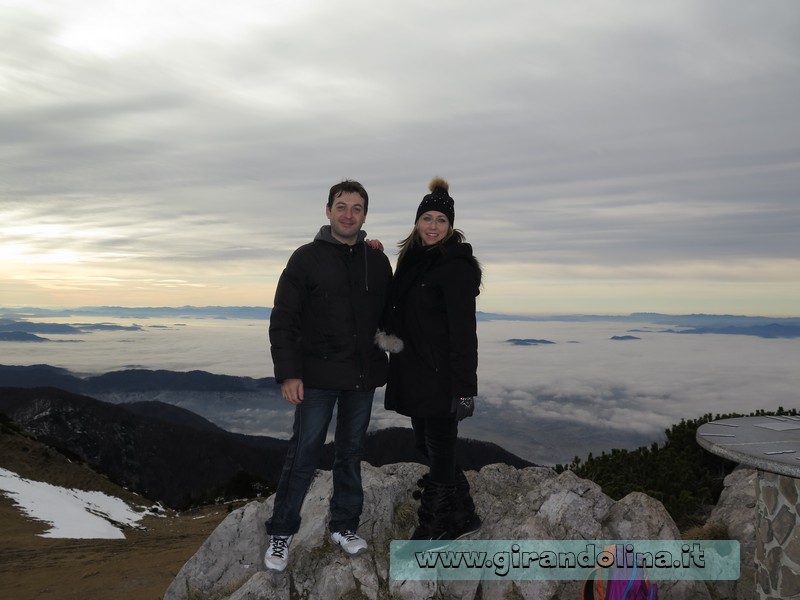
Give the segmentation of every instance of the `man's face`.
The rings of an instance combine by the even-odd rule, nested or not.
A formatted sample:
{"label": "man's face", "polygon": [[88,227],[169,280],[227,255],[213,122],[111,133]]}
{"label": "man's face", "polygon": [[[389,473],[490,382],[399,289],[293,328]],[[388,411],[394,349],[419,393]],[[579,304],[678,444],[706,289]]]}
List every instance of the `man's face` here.
{"label": "man's face", "polygon": [[358,234],[367,218],[363,199],[357,192],[343,192],[338,196],[334,198],[331,206],[326,208],[326,215],[330,221],[332,234],[334,238],[343,243],[353,245],[357,240]]}

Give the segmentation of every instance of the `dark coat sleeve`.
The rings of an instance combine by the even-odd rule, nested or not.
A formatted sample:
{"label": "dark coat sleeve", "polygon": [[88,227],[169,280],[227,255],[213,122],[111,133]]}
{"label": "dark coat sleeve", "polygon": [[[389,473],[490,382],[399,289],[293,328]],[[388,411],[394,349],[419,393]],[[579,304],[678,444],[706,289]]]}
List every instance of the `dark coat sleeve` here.
{"label": "dark coat sleeve", "polygon": [[269,333],[275,379],[279,383],[287,379],[303,379],[302,317],[306,291],[306,277],[297,252],[294,252],[279,279],[270,320]]}

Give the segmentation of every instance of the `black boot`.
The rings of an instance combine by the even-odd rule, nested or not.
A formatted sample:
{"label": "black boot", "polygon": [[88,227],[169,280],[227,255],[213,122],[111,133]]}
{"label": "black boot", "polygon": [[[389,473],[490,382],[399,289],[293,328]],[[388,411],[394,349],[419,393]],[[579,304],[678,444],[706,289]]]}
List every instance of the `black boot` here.
{"label": "black boot", "polygon": [[437,492],[448,485],[431,482],[429,473],[424,474],[417,482],[419,489],[414,491],[412,495],[415,499],[423,500],[418,510],[419,524],[411,539],[449,539],[456,540],[479,531],[482,523],[475,510],[475,505],[470,493],[470,486],[461,466],[456,466],[455,483],[451,494],[437,500]]}
{"label": "black boot", "polygon": [[429,479],[419,481],[422,482],[421,504],[418,509],[418,525],[411,536],[411,540],[433,540],[448,539],[448,533],[450,529],[450,516],[455,510],[456,484],[446,484],[433,481]]}
{"label": "black boot", "polygon": [[450,517],[447,535],[447,539],[458,539],[477,532],[481,527],[481,520],[476,513],[474,502],[470,494],[470,486],[462,468],[457,466],[455,480],[456,480],[454,510]]}

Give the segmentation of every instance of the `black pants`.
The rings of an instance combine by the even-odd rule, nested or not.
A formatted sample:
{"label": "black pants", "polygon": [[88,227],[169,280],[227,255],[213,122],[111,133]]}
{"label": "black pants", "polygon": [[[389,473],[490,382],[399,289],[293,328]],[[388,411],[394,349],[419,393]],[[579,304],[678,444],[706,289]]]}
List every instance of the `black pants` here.
{"label": "black pants", "polygon": [[412,427],[415,434],[417,448],[427,459],[430,469],[430,477],[434,482],[449,484],[455,482],[456,459],[456,443],[458,432],[458,420],[454,418],[412,418]]}

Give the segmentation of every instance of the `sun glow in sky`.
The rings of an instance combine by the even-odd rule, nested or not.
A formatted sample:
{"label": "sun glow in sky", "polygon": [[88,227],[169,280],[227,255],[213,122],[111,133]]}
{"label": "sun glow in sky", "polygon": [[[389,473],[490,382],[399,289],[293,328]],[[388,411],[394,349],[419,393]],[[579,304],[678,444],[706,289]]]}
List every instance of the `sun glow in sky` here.
{"label": "sun glow in sky", "polygon": [[12,0],[0,3],[0,296],[0,305],[271,305],[277,278],[293,248],[310,240],[325,220],[327,188],[344,178],[359,179],[370,193],[367,235],[382,240],[392,260],[433,175],[448,179],[456,205],[456,226],[463,230],[486,270],[480,310],[522,313],[621,313],[637,311],[797,315],[800,304],[800,126],[800,4],[792,0],[754,3],[743,0],[677,0],[667,3],[609,0],[589,3],[444,1],[432,3],[303,0],[289,2],[169,0],[130,2]]}

